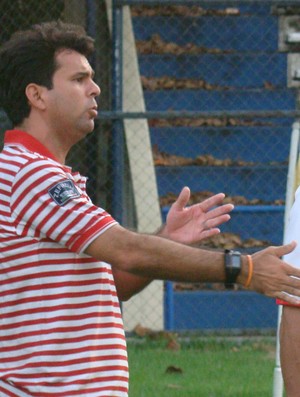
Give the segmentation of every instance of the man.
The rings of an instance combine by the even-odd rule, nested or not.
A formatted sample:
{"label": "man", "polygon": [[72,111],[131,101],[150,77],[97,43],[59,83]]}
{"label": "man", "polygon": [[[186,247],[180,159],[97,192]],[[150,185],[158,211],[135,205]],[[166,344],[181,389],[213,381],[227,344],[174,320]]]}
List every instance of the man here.
{"label": "man", "polygon": [[159,236],[138,234],[122,227],[104,210],[93,205],[85,190],[85,179],[64,164],[66,156],[71,147],[93,130],[97,109],[96,97],[101,93],[93,78],[93,71],[87,58],[93,50],[93,42],[80,27],[58,23],[46,23],[15,35],[0,49],[0,103],[12,121],[14,129],[6,132],[4,148],[0,156],[0,245],[1,265],[0,388],[1,396],[14,396],[69,397],[128,396],[128,375],[126,347],[119,302],[129,298],[155,279],[167,279],[191,282],[236,282],[266,295],[297,303],[300,295],[300,281],[290,276],[300,277],[300,271],[278,259],[296,248],[294,243],[279,247],[270,247],[251,256],[196,249],[186,245],[218,232],[217,226],[228,219],[232,206],[223,206],[212,211],[207,211],[222,200],[223,195],[218,195],[199,205],[185,208],[190,190],[184,189],[170,212],[167,222]]}
{"label": "man", "polygon": [[[282,371],[286,392],[286,397],[300,397],[300,337],[299,333],[300,325],[300,304],[294,304],[281,300],[276,301],[283,305],[280,334],[280,352]],[[287,238],[292,238],[299,243],[300,217],[299,199],[300,189],[298,188],[295,195],[295,200],[289,216],[289,221],[287,229]],[[300,246],[297,245],[296,249],[286,256],[288,260],[293,262],[298,267],[300,267]]]}

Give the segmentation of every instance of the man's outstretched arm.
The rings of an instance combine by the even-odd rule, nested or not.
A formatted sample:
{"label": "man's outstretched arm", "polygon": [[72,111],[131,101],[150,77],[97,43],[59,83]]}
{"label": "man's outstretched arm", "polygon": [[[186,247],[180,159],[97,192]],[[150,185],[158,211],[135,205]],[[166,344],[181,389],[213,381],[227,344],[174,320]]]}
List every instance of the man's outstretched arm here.
{"label": "man's outstretched arm", "polygon": [[[230,213],[234,207],[232,204],[222,204],[225,196],[223,193],[216,194],[201,202],[190,206],[188,204],[190,197],[190,188],[184,187],[176,200],[171,207],[167,216],[166,224],[162,226],[156,235],[162,237],[186,244],[194,244],[204,239],[220,233],[218,226],[226,222],[230,219]],[[113,272],[116,286],[118,293],[119,299],[123,301],[128,300],[130,297],[144,289],[152,280],[152,278],[141,277],[127,272],[122,271],[114,267]]]}

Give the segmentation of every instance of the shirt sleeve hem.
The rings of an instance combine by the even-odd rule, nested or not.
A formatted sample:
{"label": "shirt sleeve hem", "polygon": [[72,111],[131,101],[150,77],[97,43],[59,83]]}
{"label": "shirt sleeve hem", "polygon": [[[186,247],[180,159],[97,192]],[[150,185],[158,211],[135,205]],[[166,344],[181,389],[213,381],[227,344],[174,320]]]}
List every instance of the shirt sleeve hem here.
{"label": "shirt sleeve hem", "polygon": [[114,219],[110,217],[106,219],[105,223],[103,222],[103,218],[102,220],[98,222],[85,233],[73,244],[71,249],[76,252],[80,254],[84,252],[89,245],[99,236],[107,230],[118,223],[118,222],[114,220]]}

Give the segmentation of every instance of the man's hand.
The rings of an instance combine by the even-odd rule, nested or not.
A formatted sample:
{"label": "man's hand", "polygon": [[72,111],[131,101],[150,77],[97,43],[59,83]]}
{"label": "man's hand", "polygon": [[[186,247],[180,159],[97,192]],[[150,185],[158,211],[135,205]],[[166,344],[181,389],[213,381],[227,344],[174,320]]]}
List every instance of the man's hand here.
{"label": "man's hand", "polygon": [[[252,281],[250,284],[250,289],[268,296],[280,299],[293,304],[300,304],[299,292],[300,286],[300,270],[289,265],[279,258],[294,250],[296,243],[292,241],[292,243],[276,247],[271,246],[252,255],[253,263],[253,276]],[[294,296],[291,295],[298,295],[298,299]]]}
{"label": "man's hand", "polygon": [[230,204],[221,205],[225,195],[222,193],[217,194],[207,199],[200,203],[187,207],[187,204],[190,198],[190,190],[188,187],[184,187],[176,200],[171,207],[167,216],[166,224],[159,234],[161,236],[181,243],[188,244],[196,243],[204,239],[220,233],[218,226],[228,221],[230,218],[229,212],[233,210],[234,206]]}

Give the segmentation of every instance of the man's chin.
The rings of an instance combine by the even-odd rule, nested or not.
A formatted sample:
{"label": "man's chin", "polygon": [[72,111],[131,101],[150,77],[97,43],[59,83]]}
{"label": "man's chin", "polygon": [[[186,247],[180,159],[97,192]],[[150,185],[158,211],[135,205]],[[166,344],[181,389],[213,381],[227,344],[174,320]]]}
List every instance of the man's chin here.
{"label": "man's chin", "polygon": [[91,134],[94,130],[95,126],[94,120],[91,121],[87,124],[86,124],[82,130],[83,134],[87,135]]}

